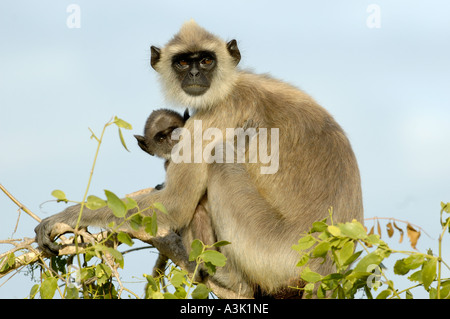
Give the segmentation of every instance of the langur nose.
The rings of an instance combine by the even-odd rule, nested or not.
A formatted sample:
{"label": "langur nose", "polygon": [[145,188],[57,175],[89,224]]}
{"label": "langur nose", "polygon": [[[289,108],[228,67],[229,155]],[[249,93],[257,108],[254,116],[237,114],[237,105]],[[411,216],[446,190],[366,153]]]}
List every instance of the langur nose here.
{"label": "langur nose", "polygon": [[200,74],[199,70],[197,68],[193,67],[189,72],[189,74],[191,78],[195,78],[199,76]]}

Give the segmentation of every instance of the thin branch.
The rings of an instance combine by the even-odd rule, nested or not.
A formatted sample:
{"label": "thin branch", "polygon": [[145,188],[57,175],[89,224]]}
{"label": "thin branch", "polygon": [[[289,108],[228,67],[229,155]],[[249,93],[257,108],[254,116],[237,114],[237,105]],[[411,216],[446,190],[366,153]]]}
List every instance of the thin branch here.
{"label": "thin branch", "polygon": [[41,219],[35,214],[30,210],[22,204],[13,196],[6,190],[4,186],[0,184],[0,188],[15,204],[22,210],[36,220],[36,221],[41,222]]}

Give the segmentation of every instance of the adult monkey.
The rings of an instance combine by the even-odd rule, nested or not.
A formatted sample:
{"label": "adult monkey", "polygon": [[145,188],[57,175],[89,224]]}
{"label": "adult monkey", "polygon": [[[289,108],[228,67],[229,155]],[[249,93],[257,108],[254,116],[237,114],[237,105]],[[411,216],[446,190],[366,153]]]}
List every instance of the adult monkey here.
{"label": "adult monkey", "polygon": [[[135,198],[142,209],[156,202],[162,202],[170,214],[158,214],[158,226],[178,230],[189,225],[199,201],[208,190],[208,211],[218,240],[229,240],[232,244],[221,248],[228,259],[225,267],[219,270],[213,278],[223,286],[250,298],[258,289],[265,294],[276,294],[298,278],[298,254],[290,248],[313,222],[327,217],[329,206],[333,207],[333,220],[337,222],[363,219],[362,199],[358,166],[350,144],[343,131],[330,114],[305,93],[294,87],[265,75],[257,75],[235,68],[241,58],[235,39],[227,43],[198,26],[193,20],[183,25],[178,34],[162,49],[151,47],[151,65],[159,73],[166,97],[196,111],[184,126],[194,136],[194,120],[202,120],[202,128],[220,128],[225,136],[225,129],[238,127],[247,119],[253,119],[260,128],[279,128],[279,170],[273,174],[261,174],[262,163],[182,163],[168,166],[165,189]],[[52,242],[56,223],[65,223],[74,228],[77,218],[77,207],[69,208],[59,214],[45,219],[36,227],[37,241],[42,248],[55,253],[59,246]],[[95,211],[84,211],[79,226],[105,226],[117,218],[106,208]],[[330,271],[330,264],[310,264],[313,270],[323,273]]]}

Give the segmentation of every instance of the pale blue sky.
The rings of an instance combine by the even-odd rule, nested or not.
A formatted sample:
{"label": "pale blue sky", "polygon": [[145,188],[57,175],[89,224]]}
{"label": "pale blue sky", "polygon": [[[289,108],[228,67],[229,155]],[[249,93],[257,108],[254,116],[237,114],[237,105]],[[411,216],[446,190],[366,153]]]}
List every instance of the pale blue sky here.
{"label": "pale blue sky", "polygon": [[[122,196],[138,189],[156,185],[164,180],[163,162],[147,155],[138,148],[133,135],[141,132],[147,117],[153,109],[167,106],[160,91],[156,75],[149,65],[150,45],[164,45],[186,20],[193,18],[202,26],[228,40],[236,38],[242,53],[241,66],[262,73],[268,72],[305,90],[334,115],[347,133],[357,156],[361,172],[366,217],[395,217],[422,226],[434,239],[422,235],[417,248],[423,252],[430,247],[437,251],[440,201],[450,201],[450,18],[450,1],[410,1],[321,0],[315,1],[224,1],[220,3],[200,1],[61,1],[1,0],[0,9],[0,182],[23,203],[43,219],[63,209],[62,204],[40,204],[50,199],[51,190],[62,188],[71,199],[81,200],[87,181],[96,145],[90,138],[88,127],[99,133],[107,120],[116,115],[133,124],[133,132],[124,132],[130,153],[121,147],[115,127],[108,130],[99,158],[90,194],[103,195],[103,189],[108,189]],[[11,236],[17,217],[17,208],[7,197],[0,194],[0,240]],[[146,251],[126,258],[124,278],[151,271],[155,254]],[[25,297],[32,285],[29,277],[18,275],[0,287],[0,297]],[[73,2],[81,8],[81,28],[67,28],[67,8]],[[374,2],[381,10],[381,28],[368,28],[366,8]],[[32,236],[36,222],[23,213],[15,237]],[[142,284],[130,286],[135,292],[141,292]],[[446,258],[450,259],[447,238]],[[10,248],[1,244],[0,251]],[[404,243],[401,249],[410,249]]]}

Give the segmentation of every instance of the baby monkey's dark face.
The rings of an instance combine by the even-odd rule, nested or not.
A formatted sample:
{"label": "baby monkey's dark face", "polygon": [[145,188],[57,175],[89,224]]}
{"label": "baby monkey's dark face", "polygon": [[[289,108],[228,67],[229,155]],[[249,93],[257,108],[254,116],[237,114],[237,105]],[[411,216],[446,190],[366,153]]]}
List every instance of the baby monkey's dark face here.
{"label": "baby monkey's dark face", "polygon": [[170,159],[172,148],[178,141],[171,138],[172,133],[176,128],[183,127],[188,116],[186,113],[184,119],[179,113],[169,110],[163,109],[152,112],[147,121],[144,132],[144,136],[136,135],[135,136],[141,149],[151,155],[166,159]]}

